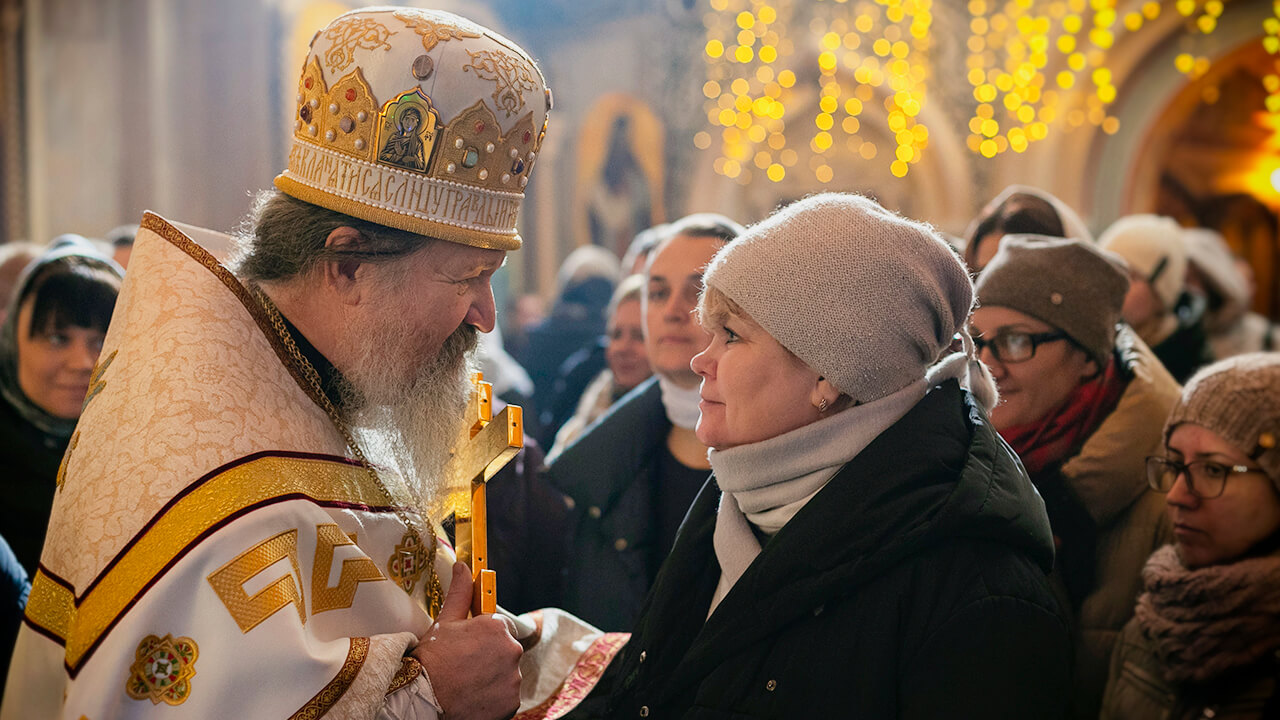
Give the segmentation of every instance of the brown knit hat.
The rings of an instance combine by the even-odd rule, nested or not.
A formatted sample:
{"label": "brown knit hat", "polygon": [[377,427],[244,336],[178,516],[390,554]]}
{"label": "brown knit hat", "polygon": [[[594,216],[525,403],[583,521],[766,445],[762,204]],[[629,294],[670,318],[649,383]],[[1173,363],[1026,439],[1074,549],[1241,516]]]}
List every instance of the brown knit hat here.
{"label": "brown knit hat", "polygon": [[1218,434],[1259,464],[1276,486],[1280,490],[1280,352],[1244,354],[1214,363],[1198,371],[1187,383],[1165,426],[1164,435],[1166,443],[1175,426],[1185,423],[1196,424]]}
{"label": "brown knit hat", "polygon": [[1112,352],[1125,295],[1129,284],[1127,273],[1120,258],[1089,243],[1074,239],[1055,238],[1036,235],[1010,235],[1004,237],[999,250],[979,277],[975,288],[980,306],[1003,306],[1027,314],[1063,331],[1102,367],[1106,365]]}

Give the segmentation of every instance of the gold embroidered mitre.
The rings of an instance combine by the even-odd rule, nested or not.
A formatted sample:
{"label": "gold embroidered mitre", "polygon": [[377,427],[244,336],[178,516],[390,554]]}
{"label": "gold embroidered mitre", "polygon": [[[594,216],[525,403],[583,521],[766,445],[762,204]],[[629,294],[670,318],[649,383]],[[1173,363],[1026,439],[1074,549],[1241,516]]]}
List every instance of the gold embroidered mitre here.
{"label": "gold embroidered mitre", "polygon": [[316,35],[302,69],[296,100],[288,168],[274,180],[278,189],[301,200],[383,225],[477,247],[514,250],[522,244],[516,225],[519,207],[546,130],[552,97],[541,73],[529,55],[503,36],[450,13],[412,8],[370,8],[345,13]]}

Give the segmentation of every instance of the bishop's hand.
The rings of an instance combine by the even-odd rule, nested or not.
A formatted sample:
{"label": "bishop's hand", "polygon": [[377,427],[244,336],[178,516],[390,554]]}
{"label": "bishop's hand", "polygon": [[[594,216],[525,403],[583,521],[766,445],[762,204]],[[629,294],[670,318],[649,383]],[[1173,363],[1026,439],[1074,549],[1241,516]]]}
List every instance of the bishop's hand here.
{"label": "bishop's hand", "polygon": [[522,648],[512,635],[509,622],[498,616],[468,617],[472,602],[473,586],[470,569],[461,561],[454,564],[449,590],[435,623],[412,652],[425,669],[438,701],[448,720],[486,720],[511,717],[519,708],[521,675],[519,669]]}

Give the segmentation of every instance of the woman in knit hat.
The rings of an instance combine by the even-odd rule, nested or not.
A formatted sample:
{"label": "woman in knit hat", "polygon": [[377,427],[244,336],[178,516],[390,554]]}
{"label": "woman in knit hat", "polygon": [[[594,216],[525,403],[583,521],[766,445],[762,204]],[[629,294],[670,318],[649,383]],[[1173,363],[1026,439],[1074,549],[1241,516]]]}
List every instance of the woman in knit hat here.
{"label": "woman in knit hat", "polygon": [[[856,195],[822,193],[787,206],[726,245],[707,268],[698,313],[713,342],[691,362],[702,381],[698,438],[711,447],[712,476],[694,502],[624,652],[614,662],[581,716],[626,717],[742,716],[900,718],[1060,718],[1066,702],[1071,651],[1066,623],[1046,579],[1054,551],[1043,505],[1013,456],[986,422],[985,406],[995,393],[963,330],[972,305],[972,286],[961,260],[934,231]],[[953,339],[970,350],[951,352]]]}
{"label": "woman in knit hat", "polygon": [[1102,717],[1129,720],[1164,718],[1280,718],[1280,353],[1258,353],[1238,356],[1204,368],[1191,379],[1164,427],[1164,449],[1146,462],[1151,488],[1164,494],[1176,541],[1152,554],[1143,571],[1144,592],[1138,600],[1135,617],[1125,626],[1113,657]]}
{"label": "woman in knit hat", "polygon": [[1161,501],[1145,491],[1144,460],[1160,448],[1159,426],[1178,397],[1179,387],[1131,329],[1118,326],[1127,283],[1121,260],[1089,243],[1057,238],[1009,235],[975,286],[979,304],[971,323],[975,340],[999,387],[1002,403],[990,413],[994,427],[1019,455],[1046,504],[1057,548],[1053,585],[1073,614],[1077,645],[1072,716],[1096,717],[1106,680],[1105,669],[1116,635],[1130,616],[1140,588],[1139,572],[1148,554],[1172,538]]}
{"label": "woman in knit hat", "polygon": [[1202,295],[1207,303],[1204,326],[1212,353],[1218,360],[1241,354],[1280,349],[1280,329],[1265,316],[1251,311],[1253,288],[1240,267],[1248,267],[1247,262],[1235,254],[1219,232],[1205,228],[1188,228],[1183,231],[1183,237],[1188,253],[1187,285],[1189,289]]}
{"label": "woman in knit hat", "polygon": [[1199,368],[1214,360],[1204,325],[1206,302],[1200,295],[1188,291],[1186,283],[1188,256],[1183,230],[1173,218],[1144,214],[1120,218],[1100,236],[1098,245],[1122,257],[1128,267],[1130,283],[1123,307],[1123,318],[1150,347],[1176,380],[1183,383]]}
{"label": "woman in knit hat", "polygon": [[964,259],[974,274],[980,273],[998,250],[1002,236],[1015,234],[1032,234],[1076,239],[1092,243],[1092,237],[1084,223],[1072,209],[1052,194],[1031,186],[1011,185],[985,206],[966,231]]}

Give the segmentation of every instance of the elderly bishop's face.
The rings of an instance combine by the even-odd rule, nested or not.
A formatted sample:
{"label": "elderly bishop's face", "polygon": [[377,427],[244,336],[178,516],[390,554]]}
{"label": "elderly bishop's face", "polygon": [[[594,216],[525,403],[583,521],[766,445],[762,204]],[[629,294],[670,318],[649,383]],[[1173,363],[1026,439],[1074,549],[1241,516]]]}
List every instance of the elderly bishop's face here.
{"label": "elderly bishop's face", "polygon": [[370,332],[381,335],[379,347],[369,347],[363,364],[395,363],[401,370],[384,372],[382,379],[394,386],[397,379],[407,384],[437,359],[450,337],[457,333],[474,340],[475,332],[491,332],[496,324],[495,303],[490,283],[493,275],[505,261],[505,251],[475,248],[448,242],[434,242],[428,247],[405,258],[394,265],[373,268],[384,276],[372,284],[367,311],[371,326],[349,328],[352,333],[360,335]]}
{"label": "elderly bishop's face", "polygon": [[478,332],[492,331],[496,320],[490,279],[505,260],[505,253],[438,241],[424,249],[394,263],[368,266],[360,312],[348,320],[347,335],[351,347],[352,367],[342,369],[347,381],[363,401],[353,411],[352,421],[373,462],[397,468],[422,500],[438,496],[451,445],[462,429],[463,412],[470,389],[468,374]]}

